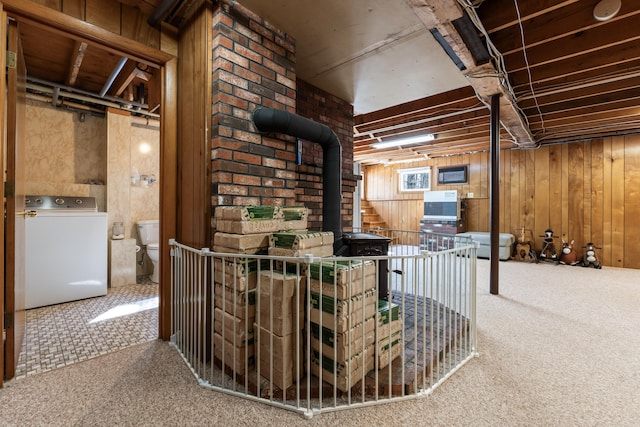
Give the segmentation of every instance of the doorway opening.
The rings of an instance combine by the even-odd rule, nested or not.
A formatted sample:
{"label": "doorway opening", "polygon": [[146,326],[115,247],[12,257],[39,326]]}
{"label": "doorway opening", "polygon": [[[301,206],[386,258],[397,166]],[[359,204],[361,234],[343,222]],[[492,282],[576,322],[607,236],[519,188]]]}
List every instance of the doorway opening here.
{"label": "doorway opening", "polygon": [[[127,58],[127,61],[118,60],[118,64],[124,64],[128,61],[135,65],[130,68],[117,66],[116,68],[127,71],[129,78],[131,75],[148,77],[150,66],[156,77],[152,86],[144,88],[140,85],[134,85],[132,91],[136,101],[123,108],[118,105],[109,107],[138,117],[139,100],[154,97],[155,106],[147,112],[166,118],[175,128],[176,114],[176,106],[172,105],[175,99],[175,91],[173,87],[167,87],[166,82],[175,80],[175,68],[177,60],[174,55],[158,50],[114,34],[110,35],[98,28],[90,28],[82,21],[73,19],[58,12],[38,7],[28,8],[22,11],[21,6],[13,3],[5,6],[10,21],[18,22],[18,26],[27,27],[31,24],[41,32],[49,30],[57,37],[66,38],[78,53],[104,50],[106,57]],[[169,296],[164,292],[163,273],[159,284],[131,284],[132,287],[146,286],[145,292],[126,292],[120,290],[115,294],[121,294],[112,307],[104,306],[82,321],[99,326],[94,329],[105,329],[106,322],[115,319],[123,320],[124,316],[111,317],[111,313],[124,309],[125,311],[136,305],[143,307],[139,312],[144,312],[148,315],[155,310],[155,318],[147,325],[137,329],[154,331],[153,338],[167,338],[164,325],[170,321],[164,315],[163,300]],[[52,81],[64,81],[64,87],[54,88],[50,91],[45,88],[46,84],[41,81],[25,79],[27,87],[31,86],[30,93],[50,98],[51,107],[59,108],[65,101],[60,97],[65,91],[72,92],[73,85],[66,78],[73,80],[78,77],[77,73],[82,69],[82,55],[73,54],[72,67],[63,68],[63,73],[70,73],[62,79],[46,79],[47,84]],[[160,221],[160,240],[165,241],[174,234],[175,226],[171,208],[163,209],[163,202],[158,202],[157,217]],[[165,168],[169,173],[156,175],[158,190],[162,193],[167,206],[176,206],[170,201],[175,199],[175,191],[167,184],[175,180],[174,169],[170,166]],[[87,120],[88,112],[97,108],[92,97],[75,93],[73,101],[78,110],[74,110],[78,115],[80,121]],[[158,151],[159,163],[158,170],[162,171],[165,166],[160,150],[167,150],[171,151],[175,149],[175,135],[169,132],[159,137]],[[15,360],[16,366],[18,357],[10,359],[0,359],[3,371],[1,378],[8,379],[15,377],[15,365],[9,367]],[[10,299],[16,298],[15,313],[26,318],[23,302],[19,301],[21,292],[7,291],[5,287],[0,300],[10,293]],[[40,39],[39,48],[43,52],[53,51],[62,53],[66,50],[58,44],[56,50],[50,46],[54,44],[54,37]],[[7,338],[0,349],[1,354],[12,353],[22,347],[19,343],[12,344],[10,349]],[[22,257],[19,252],[8,254],[16,249],[10,242],[5,242],[7,249],[7,260]],[[7,336],[22,336],[23,329],[5,326]],[[51,62],[44,67],[60,72],[60,64]],[[115,68],[111,68],[106,61],[97,61],[97,65],[104,65],[113,76]],[[55,306],[56,310],[69,315],[68,306]],[[168,258],[168,249],[160,248],[160,259]],[[108,84],[118,88],[122,87],[116,78]],[[86,312],[86,308],[82,308],[83,301],[72,303]],[[9,102],[6,106],[8,112],[16,106]],[[34,34],[22,34],[25,40]],[[59,128],[55,125],[50,127],[52,132]],[[95,341],[109,341],[105,339],[91,338]],[[25,196],[16,195],[12,196],[15,200]],[[9,286],[13,288],[14,284],[5,282],[5,286]],[[70,317],[65,317],[65,322],[70,324]],[[53,188],[51,192],[58,194],[57,188]],[[168,219],[165,223],[162,211]],[[135,239],[137,237],[134,231],[131,237]],[[129,181],[129,170],[125,180]],[[27,61],[27,77],[29,65]],[[134,239],[133,252],[136,245]],[[136,224],[129,222],[135,228]],[[49,150],[56,150],[51,146]],[[129,313],[130,317],[136,313]],[[78,360],[85,360],[78,356]],[[166,184],[169,189],[163,188]],[[136,265],[137,259],[132,264]],[[68,55],[65,61],[69,61]],[[117,344],[111,348],[117,348]],[[167,102],[168,108],[164,107]]]}

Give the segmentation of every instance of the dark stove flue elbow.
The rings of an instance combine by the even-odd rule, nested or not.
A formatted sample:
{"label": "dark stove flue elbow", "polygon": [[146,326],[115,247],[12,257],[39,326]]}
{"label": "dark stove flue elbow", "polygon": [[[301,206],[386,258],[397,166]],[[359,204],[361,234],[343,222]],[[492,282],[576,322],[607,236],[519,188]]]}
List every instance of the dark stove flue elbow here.
{"label": "dark stove flue elbow", "polygon": [[275,132],[317,143],[323,148],[323,231],[332,231],[334,235],[334,253],[338,253],[346,245],[342,242],[341,205],[342,197],[341,193],[342,165],[342,151],[340,143],[335,133],[327,126],[314,121],[286,111],[262,107],[257,107],[253,113],[253,123],[259,131],[264,133]]}

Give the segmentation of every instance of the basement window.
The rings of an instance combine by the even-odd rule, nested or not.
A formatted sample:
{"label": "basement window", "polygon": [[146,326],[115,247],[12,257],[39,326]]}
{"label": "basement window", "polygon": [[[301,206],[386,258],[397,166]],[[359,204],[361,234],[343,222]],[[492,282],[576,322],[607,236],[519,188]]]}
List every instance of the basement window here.
{"label": "basement window", "polygon": [[426,191],[430,190],[431,178],[431,167],[422,167],[420,168],[398,169],[399,192],[420,191]]}

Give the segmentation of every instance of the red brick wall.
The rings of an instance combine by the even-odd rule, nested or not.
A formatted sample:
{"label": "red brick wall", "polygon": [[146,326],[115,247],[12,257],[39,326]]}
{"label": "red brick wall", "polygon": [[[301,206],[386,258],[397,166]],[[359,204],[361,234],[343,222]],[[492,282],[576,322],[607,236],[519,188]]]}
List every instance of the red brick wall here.
{"label": "red brick wall", "polygon": [[214,12],[213,25],[212,123],[211,184],[212,206],[227,205],[295,205],[296,174],[295,169],[295,144],[287,141],[264,137],[254,131],[251,113],[259,105],[295,112],[296,85],[295,66],[295,42],[289,37],[271,26],[258,16],[238,5],[228,13],[220,8]]}
{"label": "red brick wall", "polygon": [[339,137],[343,151],[342,205],[343,229],[350,231],[352,223],[353,192],[356,182],[353,176],[353,109],[350,104],[295,78],[295,41],[251,12],[238,5],[231,10],[218,9],[214,14],[213,24],[212,123],[211,183],[212,207],[223,205],[252,205],[305,206],[311,210],[309,229],[322,230],[322,149],[318,143],[303,142],[303,164],[299,166],[295,163],[297,146],[295,138],[277,134],[263,135],[257,133],[252,122],[252,111],[260,105],[292,112],[329,126]]}
{"label": "red brick wall", "polygon": [[[297,114],[328,126],[335,132],[342,146],[342,191],[343,197],[341,210],[343,230],[352,232],[353,214],[353,195],[357,181],[353,174],[353,129],[354,121],[353,106],[347,102],[298,79],[297,84]],[[317,143],[303,142],[303,150],[302,165],[298,167],[298,185],[296,189],[296,199],[299,204],[303,204],[311,210],[310,224],[309,228],[322,229],[321,217],[322,213],[322,170],[323,156],[322,149]]]}

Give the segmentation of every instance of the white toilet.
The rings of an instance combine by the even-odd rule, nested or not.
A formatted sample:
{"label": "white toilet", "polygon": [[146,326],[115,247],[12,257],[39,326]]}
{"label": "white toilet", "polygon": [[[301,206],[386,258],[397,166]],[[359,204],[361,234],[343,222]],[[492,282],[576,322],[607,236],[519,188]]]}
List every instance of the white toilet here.
{"label": "white toilet", "polygon": [[155,283],[159,283],[159,275],[160,271],[159,260],[159,220],[144,220],[137,222],[137,227],[140,240],[142,245],[146,246],[146,252],[153,265],[153,271],[150,277],[150,280]]}

